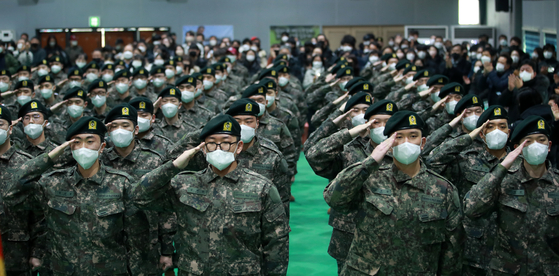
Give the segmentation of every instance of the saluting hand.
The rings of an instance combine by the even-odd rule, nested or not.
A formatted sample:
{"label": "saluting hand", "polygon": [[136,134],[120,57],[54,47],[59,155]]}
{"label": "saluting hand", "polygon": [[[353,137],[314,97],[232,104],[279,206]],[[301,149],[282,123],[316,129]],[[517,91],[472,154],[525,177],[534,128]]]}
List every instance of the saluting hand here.
{"label": "saluting hand", "polygon": [[347,97],[348,97],[349,93],[349,91],[345,93],[341,96],[332,102],[334,105],[338,105],[341,102]]}
{"label": "saluting hand", "polygon": [[364,124],[363,124],[356,126],[349,130],[349,133],[353,139],[354,138],[358,136],[358,135],[365,134],[365,132],[369,130],[370,126],[377,120],[375,119],[374,119],[370,121]]}
{"label": "saluting hand", "polygon": [[326,81],[327,83],[332,81],[335,77],[335,75],[331,73],[327,75],[325,79],[325,83]]}
{"label": "saluting hand", "polygon": [[74,139],[67,141],[54,149],[48,153],[48,155],[51,160],[56,160],[71,143],[75,141],[75,139]]}
{"label": "saluting hand", "polygon": [[378,163],[380,163],[384,157],[388,152],[395,144],[395,140],[397,135],[397,131],[391,135],[391,136],[376,147],[371,154],[371,157]]}
{"label": "saluting hand", "polygon": [[472,140],[476,138],[479,134],[485,127],[489,120],[488,120],[485,122],[479,127],[470,132],[469,135],[472,139]]}
{"label": "saluting hand", "polygon": [[444,105],[447,99],[448,99],[448,95],[446,96],[433,105],[432,109],[435,111],[442,107],[444,107]]}
{"label": "saluting hand", "polygon": [[449,125],[453,128],[455,128],[458,124],[462,118],[463,118],[466,111],[465,108],[460,115],[455,117],[450,123],[449,121]]}
{"label": "saluting hand", "polygon": [[[417,80],[415,81],[411,82],[413,83],[408,84],[403,88],[407,91],[408,91],[412,88],[415,87],[418,81]],[[421,96],[421,92],[422,93],[421,91],[419,94],[422,98],[423,97],[425,96]]]}
{"label": "saluting hand", "polygon": [[50,109],[53,113],[54,112],[57,110],[63,105],[69,101],[67,100],[63,100],[65,101],[62,101],[53,105]]}
{"label": "saluting hand", "polygon": [[11,122],[11,126],[15,126],[17,124],[22,120],[22,117],[19,118]]}
{"label": "saluting hand", "polygon": [[173,165],[178,168],[181,169],[185,168],[190,160],[196,153],[200,151],[205,144],[205,142],[202,142],[201,144],[194,148],[185,151],[178,157],[173,161]]}
{"label": "saluting hand", "polygon": [[336,126],[341,127],[341,125],[343,121],[347,120],[348,117],[352,110],[350,110],[337,117],[333,120],[333,122]]}
{"label": "saluting hand", "polygon": [[16,93],[16,91],[7,91],[5,92],[0,94],[2,98],[3,97],[4,98],[15,95]]}
{"label": "saluting hand", "polygon": [[68,79],[66,79],[61,81],[55,86],[60,87],[68,81]]}
{"label": "saluting hand", "polygon": [[514,150],[509,153],[501,163],[501,165],[507,169],[508,170],[514,162],[516,159],[521,153],[527,140],[526,140],[521,144]]}

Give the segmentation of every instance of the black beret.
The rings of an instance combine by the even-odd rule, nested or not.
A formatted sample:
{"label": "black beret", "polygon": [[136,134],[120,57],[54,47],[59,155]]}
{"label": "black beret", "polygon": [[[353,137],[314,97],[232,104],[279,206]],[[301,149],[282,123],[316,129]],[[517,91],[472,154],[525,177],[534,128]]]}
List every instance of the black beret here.
{"label": "black beret", "polygon": [[350,90],[351,87],[355,84],[362,81],[365,81],[365,78],[358,76],[359,77],[355,77],[348,81],[344,87],[345,90]]}
{"label": "black beret", "polygon": [[36,100],[33,100],[23,105],[19,110],[18,114],[18,118],[20,118],[31,112],[42,112],[45,117],[46,118],[50,117],[51,113],[49,109],[48,109],[40,102]]}
{"label": "black beret", "polygon": [[353,76],[353,68],[349,67],[347,67],[342,69],[341,69],[336,73],[336,77],[339,78],[346,76]]}
{"label": "black beret", "polygon": [[174,60],[176,62],[183,62],[183,57],[181,56],[176,56],[171,59]]}
{"label": "black beret", "polygon": [[122,119],[124,119],[132,121],[135,127],[137,124],[137,119],[138,117],[136,109],[131,105],[128,103],[121,103],[110,110],[108,114],[107,114],[104,122],[106,124],[115,120]]}
{"label": "black beret", "polygon": [[383,55],[382,55],[380,59],[382,60],[380,61],[387,61],[392,58],[394,58],[398,59],[397,55],[394,53],[388,53]]}
{"label": "black beret", "polygon": [[465,96],[456,104],[454,114],[458,115],[462,113],[461,112],[467,108],[469,108],[475,106],[479,106],[483,108],[483,103],[480,98],[475,95],[471,94],[469,94]]}
{"label": "black beret", "polygon": [[82,70],[76,67],[72,68],[68,71],[67,77],[68,75],[68,78],[74,76],[79,76],[81,79],[83,74],[82,71]]}
{"label": "black beret", "polygon": [[434,75],[430,77],[430,78],[426,83],[427,86],[440,85],[445,85],[449,83],[449,78],[443,75]]}
{"label": "black beret", "polygon": [[513,131],[510,139],[513,144],[519,144],[520,140],[526,136],[529,135],[538,133],[546,135],[549,138],[551,135],[551,127],[541,116],[532,115],[527,118],[523,120],[515,127]]}
{"label": "black beret", "polygon": [[260,108],[258,104],[254,100],[247,98],[243,98],[234,102],[230,107],[225,114],[232,115],[230,116],[243,115],[249,115],[257,117],[258,116],[260,112]]}
{"label": "black beret", "polygon": [[20,88],[28,88],[32,90],[32,91],[34,90],[34,86],[32,81],[30,80],[21,80],[16,83],[14,87],[14,90],[16,90]]}
{"label": "black beret", "polygon": [[11,114],[9,110],[9,109],[2,105],[0,105],[0,119],[4,119],[5,120],[10,124],[12,123],[12,119]]}
{"label": "black beret", "polygon": [[290,70],[288,66],[284,65],[280,65],[276,67],[275,67],[278,73],[290,73]]}
{"label": "black beret", "polygon": [[116,60],[115,66],[126,66],[126,63],[122,60]]}
{"label": "black beret", "polygon": [[341,62],[346,63],[347,66],[347,60],[345,56],[340,56],[336,58],[334,62],[334,63],[338,63]]}
{"label": "black beret", "polygon": [[372,103],[372,98],[370,94],[365,92],[359,92],[354,95],[347,101],[345,106],[344,113],[347,112],[352,109],[355,105],[360,104],[364,104],[371,105]]}
{"label": "black beret", "polygon": [[417,129],[421,130],[423,138],[428,134],[424,131],[425,127],[425,123],[421,117],[417,113],[410,111],[405,110],[403,111],[399,111],[393,114],[391,118],[387,122],[385,126],[384,135],[389,136],[395,132],[399,130],[410,129]]}
{"label": "black beret", "polygon": [[128,69],[124,69],[115,73],[113,78],[115,81],[119,79],[117,78],[124,78],[129,79],[131,75]]}
{"label": "black beret", "polygon": [[133,107],[138,111],[146,112],[152,114],[153,114],[154,110],[153,102],[149,99],[145,97],[135,97],[129,101],[129,104]]}
{"label": "black beret", "polygon": [[242,98],[247,98],[254,95],[261,95],[266,96],[267,89],[265,88],[263,84],[259,83],[257,84],[255,84],[251,85],[244,90],[242,94]]}
{"label": "black beret", "polygon": [[156,75],[154,74],[164,73],[165,69],[163,66],[155,66],[153,67],[152,67],[150,71],[150,75]]}
{"label": "black beret", "polygon": [[133,71],[132,76],[134,77],[140,75],[144,76],[149,77],[149,72],[143,67],[141,66],[137,68]]}
{"label": "black beret", "polygon": [[223,64],[224,63],[217,62],[211,65],[211,67],[216,71],[223,71],[225,68]]}
{"label": "black beret", "polygon": [[260,74],[258,78],[261,80],[262,79],[269,76],[276,78],[277,78],[277,70],[273,67],[271,68],[270,68],[263,70]]}
{"label": "black beret", "polygon": [[276,90],[277,86],[276,81],[272,79],[268,78],[265,78],[258,83],[261,84],[267,89]]}
{"label": "black beret", "polygon": [[346,67],[348,67],[348,63],[344,61],[341,61],[339,62],[332,68],[331,73],[333,74],[337,74],[338,71],[345,68]]}
{"label": "black beret", "polygon": [[115,67],[114,69],[114,64],[104,64],[101,69],[101,71],[107,70],[111,70],[114,71]]}
{"label": "black beret", "polygon": [[60,56],[56,55],[52,56],[51,56],[49,60],[49,62],[58,62],[62,63],[62,58]]}
{"label": "black beret", "polygon": [[71,98],[80,98],[84,100],[85,101],[87,101],[87,94],[84,90],[83,88],[79,87],[72,87],[74,88],[70,88],[65,94],[63,98],[63,100],[65,100]]}
{"label": "black beret", "polygon": [[358,92],[367,92],[370,94],[371,94],[374,88],[374,84],[373,86],[371,83],[364,81],[354,84],[349,90],[349,95],[353,95],[357,93]]}
{"label": "black beret", "polygon": [[214,134],[228,134],[234,136],[240,137],[241,133],[241,128],[238,122],[234,118],[229,115],[225,114],[220,114],[212,119],[206,124],[202,130],[200,135],[200,139],[203,140],[207,137]]}
{"label": "black beret", "polygon": [[379,114],[389,115],[393,115],[396,112],[398,112],[398,108],[396,104],[392,101],[388,100],[382,100],[373,104],[366,110],[365,115],[365,119],[367,119],[368,120],[371,116]]}
{"label": "black beret", "polygon": [[502,119],[506,119],[508,122],[508,113],[506,109],[502,106],[498,105],[492,105],[486,110],[481,114],[477,122],[476,128],[481,126],[484,123],[489,120]]}
{"label": "black beret", "polygon": [[98,79],[93,81],[89,84],[87,91],[90,92],[95,89],[98,88],[102,88],[106,90],[108,89],[108,86],[106,82],[102,79]]}
{"label": "black beret", "polygon": [[171,85],[169,85],[163,89],[159,94],[158,97],[164,98],[167,97],[174,97],[180,100],[181,100],[182,94],[180,90],[176,87]]}
{"label": "black beret", "polygon": [[406,67],[407,68],[403,71],[403,75],[405,75],[410,72],[417,72],[421,70],[421,67],[419,67],[415,65],[413,65]]}
{"label": "black beret", "polygon": [[284,60],[278,60],[273,62],[273,67],[278,67],[276,66],[285,65],[286,67],[287,63],[285,60]]}
{"label": "black beret", "polygon": [[439,93],[439,97],[442,99],[448,95],[451,94],[456,94],[463,95],[465,92],[463,86],[456,82],[452,82],[442,87]]}
{"label": "black beret", "polygon": [[206,67],[201,70],[200,73],[204,75],[210,75],[215,76],[215,69],[210,66],[211,67]]}
{"label": "black beret", "polygon": [[89,69],[99,69],[99,68],[98,64],[94,61],[92,61],[88,63],[83,69],[83,71],[87,71]]}
{"label": "black beret", "polygon": [[186,75],[181,77],[175,81],[175,84],[177,87],[182,84],[189,84],[195,86],[196,86],[196,80],[193,76],[189,75]]}
{"label": "black beret", "polygon": [[289,59],[288,55],[284,54],[280,54],[282,55],[278,55],[274,60],[274,61],[283,60],[288,61]]}
{"label": "black beret", "polygon": [[196,72],[190,75],[192,76],[192,77],[201,81],[203,80],[203,75],[200,73]]}
{"label": "black beret", "polygon": [[421,78],[428,78],[432,76],[432,72],[428,69],[424,69],[419,71],[414,75],[413,80],[415,81],[419,80]]}
{"label": "black beret", "polygon": [[411,65],[410,61],[406,59],[403,59],[399,61],[396,64],[395,69],[398,70],[404,69],[410,66]]}
{"label": "black beret", "polygon": [[176,61],[171,59],[172,60],[168,60],[164,62],[164,66],[176,66]]}
{"label": "black beret", "polygon": [[66,137],[66,141],[69,141],[74,135],[90,133],[99,135],[102,141],[104,141],[104,137],[107,131],[105,124],[99,119],[94,117],[82,117],[77,121],[70,126],[67,132]]}
{"label": "black beret", "polygon": [[41,83],[49,82],[54,84],[54,77],[52,75],[48,74],[47,75],[41,76],[39,79],[38,84],[43,84]]}
{"label": "black beret", "polygon": [[4,70],[0,70],[0,76],[5,76],[3,75],[8,76],[11,78],[11,74],[12,75],[8,70],[2,69]]}
{"label": "black beret", "polygon": [[31,67],[30,67],[26,65],[23,65],[19,67],[18,68],[16,72],[27,71],[27,72],[31,72]]}
{"label": "black beret", "polygon": [[229,62],[227,63],[231,63],[231,61],[229,57],[223,56],[224,57],[220,58],[218,62],[224,63]]}
{"label": "black beret", "polygon": [[42,59],[38,65],[47,65],[48,67],[48,60],[47,59],[43,59],[43,61]]}

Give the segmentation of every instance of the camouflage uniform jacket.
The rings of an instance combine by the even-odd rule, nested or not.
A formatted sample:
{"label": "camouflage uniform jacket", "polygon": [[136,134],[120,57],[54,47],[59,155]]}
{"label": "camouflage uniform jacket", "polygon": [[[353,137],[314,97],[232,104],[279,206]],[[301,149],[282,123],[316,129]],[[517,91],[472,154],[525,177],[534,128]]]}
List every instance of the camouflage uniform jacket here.
{"label": "camouflage uniform jacket", "polygon": [[123,98],[121,98],[121,94],[116,91],[113,93],[108,93],[108,95],[106,101],[107,107],[109,110],[110,111],[113,107],[122,103],[128,103],[133,97],[131,93],[129,92],[128,91],[128,95]]}
{"label": "camouflage uniform jacket", "polygon": [[179,114],[179,118],[173,125],[169,125],[165,117],[160,120],[156,120],[153,127],[154,128],[153,132],[169,139],[172,141],[177,141],[186,134],[195,130],[199,128],[187,122],[182,114]]}
{"label": "camouflage uniform jacket", "polygon": [[155,134],[153,133],[153,129],[150,129],[149,133],[143,137],[138,140],[144,147],[152,150],[160,154],[163,158],[165,161],[169,152],[173,146],[173,142],[169,139],[161,135]]}
{"label": "camouflage uniform jacket", "polygon": [[203,91],[202,94],[197,100],[196,98],[196,104],[197,104],[217,114],[221,113],[223,106],[225,103],[225,101],[218,101],[217,99],[207,96]]}
{"label": "camouflage uniform jacket", "polygon": [[290,111],[278,105],[275,110],[269,112],[270,115],[280,120],[286,125],[290,132],[294,141],[295,147],[298,153],[301,151],[301,143],[302,134],[299,127],[299,121],[297,117]]}
{"label": "camouflage uniform jacket", "polygon": [[84,179],[79,172],[77,166],[45,173],[37,183],[36,179],[54,164],[46,153],[21,165],[21,172],[17,174],[7,193],[4,197],[6,204],[32,210],[33,206],[26,205],[27,199],[32,198],[38,202],[43,209],[49,234],[47,241],[47,247],[51,254],[51,266],[56,275],[99,275],[127,274],[127,257],[125,243],[125,211],[130,203],[130,186],[133,178],[126,173],[101,165],[98,172],[90,178]]}
{"label": "camouflage uniform jacket", "polygon": [[190,124],[195,126],[201,128],[206,125],[206,123],[216,114],[211,111],[205,108],[197,103],[195,103],[193,107],[187,110],[186,108],[182,107],[179,110],[180,114],[181,114],[183,119]]}
{"label": "camouflage uniform jacket", "polygon": [[307,107],[311,110],[318,110],[328,103],[325,100],[325,98],[326,94],[330,92],[334,89],[336,89],[337,88],[333,87],[328,83],[322,83],[323,85],[313,90],[309,89],[314,86],[314,85],[307,89],[307,94],[306,99]]}
{"label": "camouflage uniform jacket", "polygon": [[259,125],[255,133],[261,137],[266,138],[272,141],[278,148],[282,153],[287,162],[290,176],[296,175],[297,171],[296,164],[299,157],[299,153],[296,148],[292,136],[287,127],[282,121],[269,115],[267,111],[259,118]]}
{"label": "camouflage uniform jacket", "polygon": [[[391,88],[395,86],[397,84],[396,83],[392,77],[382,82],[375,86],[371,95],[376,99],[379,100],[385,99],[386,96],[391,92]],[[391,76],[390,73],[389,76]]]}
{"label": "camouflage uniform jacket", "polygon": [[[396,102],[396,103],[400,101],[404,95],[406,95],[410,93],[416,93],[416,89],[417,88],[413,87],[409,90],[407,90],[406,91],[405,86],[402,86],[396,87],[399,85],[395,86],[394,88],[398,87],[396,88],[398,89],[393,89],[385,98],[385,99],[390,100]],[[400,107],[400,105],[397,106]]]}
{"label": "camouflage uniform jacket", "polygon": [[351,165],[338,174],[324,191],[325,200],[332,208],[342,212],[357,210],[355,236],[341,275],[416,275],[420,274],[437,275],[461,275],[461,223],[462,213],[457,191],[451,183],[428,169],[422,164],[419,172],[413,178],[405,174],[393,165],[383,169],[371,156],[362,162]]}
{"label": "camouflage uniform jacket", "polygon": [[[299,112],[299,121],[303,121],[303,126],[306,121],[308,110],[307,105],[305,101],[305,97],[303,93],[301,90],[294,87],[295,85],[290,83],[283,88],[280,88],[287,94],[291,95],[297,108]],[[296,78],[291,78],[294,79],[298,79]]]}
{"label": "camouflage uniform jacket", "polygon": [[180,272],[196,275],[272,275],[286,275],[288,260],[287,238],[290,231],[278,191],[270,180],[245,168],[238,167],[221,178],[209,168],[198,172],[183,172],[177,175],[180,170],[174,166],[172,162],[167,163],[144,176],[140,181],[134,191],[134,201],[139,207],[161,211],[173,211],[177,214],[178,230],[175,238],[179,244],[177,265]]}
{"label": "camouflage uniform jacket", "polygon": [[471,189],[464,199],[464,205],[465,215],[471,218],[475,218],[489,214],[494,211],[497,213],[497,233],[492,258],[489,265],[493,275],[553,275],[559,273],[559,171],[552,166],[549,162],[546,164],[548,169],[541,178],[535,179],[530,176],[524,167],[523,158],[518,157],[508,170],[500,164],[496,166],[475,185]]}
{"label": "camouflage uniform jacket", "polygon": [[335,105],[331,102],[330,102],[323,107],[314,114],[311,118],[311,125],[312,125],[317,128],[321,126],[320,125],[324,123],[326,119],[330,119],[332,120],[339,116],[343,114],[343,112],[339,110],[339,108],[343,103],[347,102],[347,99],[342,101],[339,105]]}
{"label": "camouflage uniform jacket", "polygon": [[157,101],[158,96],[159,95],[154,92],[154,87],[152,86],[146,86],[146,89],[143,94],[139,94],[138,90],[135,86],[131,86],[129,90],[130,91],[130,95],[132,99],[136,97],[145,97],[149,99],[154,103]]}
{"label": "camouflage uniform jacket", "polygon": [[[160,221],[166,221],[166,218],[174,215],[167,213],[163,214],[153,211],[139,210],[136,206],[131,206],[126,210],[125,221],[125,230],[128,236],[126,241],[127,245],[130,269],[133,275],[146,275],[157,274],[161,272],[159,268],[160,247],[159,238],[164,233],[159,233],[159,225]],[[134,177],[135,181],[139,180],[145,174],[162,165],[164,161],[163,156],[135,141],[136,142],[134,148],[130,154],[124,158],[117,153],[114,147],[108,149],[102,154],[101,159],[104,165],[125,172]],[[171,232],[176,231],[176,224],[168,226],[171,228],[161,232]],[[172,248],[172,244],[167,244],[164,248]],[[171,255],[174,250],[170,250],[166,255]],[[168,242],[172,243],[172,241],[165,239]]]}
{"label": "camouflage uniform jacket", "polygon": [[232,66],[231,72],[230,75],[238,76],[242,81],[242,83],[241,83],[243,86],[248,84],[249,78],[250,78],[248,69],[244,66],[238,62],[235,62]]}

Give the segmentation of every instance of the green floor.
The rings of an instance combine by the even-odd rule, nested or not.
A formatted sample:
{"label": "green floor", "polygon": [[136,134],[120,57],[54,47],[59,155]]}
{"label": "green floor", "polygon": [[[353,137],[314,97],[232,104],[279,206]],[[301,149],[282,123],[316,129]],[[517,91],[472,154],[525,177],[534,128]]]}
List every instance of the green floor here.
{"label": "green floor", "polygon": [[298,163],[298,173],[292,188],[292,194],[297,201],[291,203],[291,219],[290,224],[292,232],[290,234],[290,256],[288,274],[290,276],[309,276],[314,275],[329,276],[333,276],[337,275],[337,266],[335,260],[327,254],[327,250],[332,230],[328,223],[328,216],[327,211],[328,207],[323,198],[323,191],[329,181],[321,177],[316,176],[308,164],[302,153]]}

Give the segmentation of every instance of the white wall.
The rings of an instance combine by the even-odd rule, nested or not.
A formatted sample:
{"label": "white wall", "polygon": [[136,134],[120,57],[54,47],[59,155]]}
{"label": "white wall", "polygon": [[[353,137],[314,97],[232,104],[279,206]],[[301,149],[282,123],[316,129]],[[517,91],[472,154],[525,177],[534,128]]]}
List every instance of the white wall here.
{"label": "white wall", "polygon": [[549,0],[545,1],[523,1],[523,26],[531,28],[538,29],[556,30],[559,18],[558,9],[559,7],[556,0]]}

